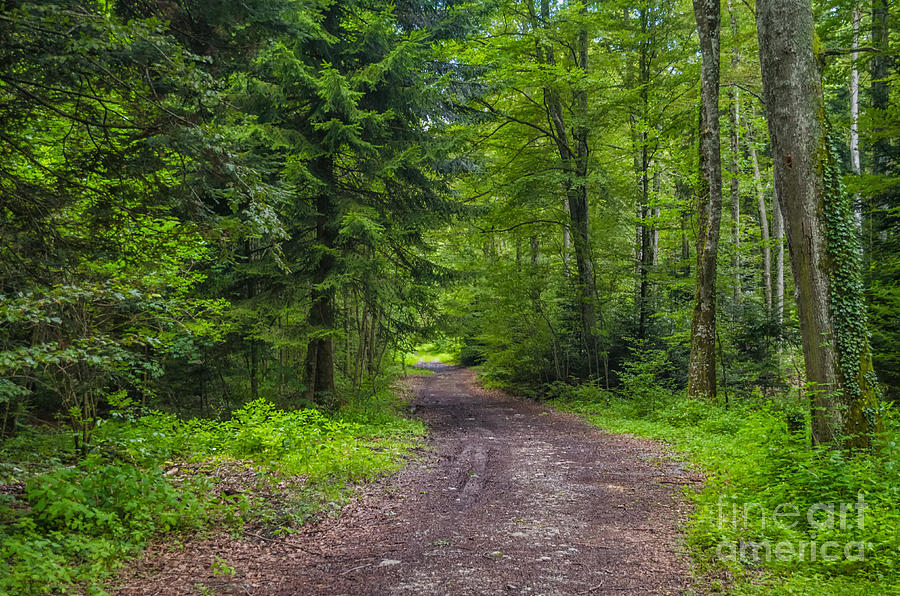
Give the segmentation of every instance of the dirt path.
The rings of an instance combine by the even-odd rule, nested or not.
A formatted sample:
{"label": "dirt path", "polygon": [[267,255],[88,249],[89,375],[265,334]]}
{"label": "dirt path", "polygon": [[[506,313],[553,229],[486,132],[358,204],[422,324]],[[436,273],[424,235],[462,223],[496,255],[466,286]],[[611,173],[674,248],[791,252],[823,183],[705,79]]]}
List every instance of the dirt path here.
{"label": "dirt path", "polygon": [[[416,379],[416,413],[430,424],[434,452],[411,464],[394,477],[371,486],[338,516],[309,526],[298,535],[274,541],[251,536],[229,543],[228,552],[220,552],[222,541],[191,544],[183,549],[152,553],[152,565],[122,589],[121,594],[195,594],[199,583],[218,593],[253,594],[620,594],[681,593],[691,588],[691,578],[677,528],[683,517],[683,502],[677,497],[679,485],[695,478],[663,456],[660,445],[626,436],[605,434],[573,416],[557,413],[534,403],[477,388],[471,370],[443,367],[431,376]],[[236,572],[232,577],[210,572],[214,554],[229,562]]]}

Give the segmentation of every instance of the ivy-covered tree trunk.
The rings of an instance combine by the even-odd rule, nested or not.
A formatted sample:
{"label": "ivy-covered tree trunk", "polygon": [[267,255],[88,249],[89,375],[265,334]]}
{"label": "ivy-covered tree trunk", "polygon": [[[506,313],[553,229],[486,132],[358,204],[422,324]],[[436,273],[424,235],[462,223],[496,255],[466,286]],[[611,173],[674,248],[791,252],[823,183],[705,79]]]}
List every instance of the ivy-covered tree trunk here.
{"label": "ivy-covered tree trunk", "polygon": [[700,155],[701,182],[698,194],[699,203],[696,290],[691,329],[691,348],[688,375],[688,394],[693,397],[716,397],[716,360],[715,351],[716,329],[716,270],[722,202],[721,157],[719,134],[720,8],[719,0],[694,0],[694,10],[699,32],[702,59],[701,80]]}
{"label": "ivy-covered tree trunk", "polygon": [[839,174],[825,138],[824,107],[820,57],[814,53],[815,34],[811,0],[758,0],[757,19],[762,76],[777,189],[785,222],[795,286],[807,379],[812,400],[812,440],[814,444],[833,444],[856,448],[867,447],[879,423],[876,396],[867,334],[858,253],[858,240],[852,224],[852,204],[839,183]]}

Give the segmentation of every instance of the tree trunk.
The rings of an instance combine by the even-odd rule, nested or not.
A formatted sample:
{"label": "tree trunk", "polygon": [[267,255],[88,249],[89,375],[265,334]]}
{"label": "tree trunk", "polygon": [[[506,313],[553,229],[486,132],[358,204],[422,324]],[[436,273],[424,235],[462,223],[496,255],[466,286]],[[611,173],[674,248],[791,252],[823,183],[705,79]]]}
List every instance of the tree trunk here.
{"label": "tree trunk", "polygon": [[[570,275],[570,264],[571,242],[571,233],[569,223],[567,222],[563,225],[562,236],[563,264],[564,274],[567,279]],[[563,204],[565,213],[570,216],[570,212],[568,200],[566,197]]]}
{"label": "tree trunk", "polygon": [[[679,176],[675,182],[675,192],[681,204],[680,217],[681,253],[680,257],[679,270],[679,275],[686,278],[690,277],[691,271],[691,265],[690,261],[691,253],[691,243],[690,232],[692,228],[692,214],[693,208],[692,201],[692,197],[694,190],[689,183],[685,181],[684,177]],[[694,139],[691,133],[686,150],[687,154],[692,151]]]}
{"label": "tree trunk", "polygon": [[[258,385],[259,381],[258,350],[258,341],[254,337],[247,340],[247,359],[251,398],[255,400],[259,397]],[[255,255],[254,239],[249,239],[246,244],[248,266],[251,265],[250,270],[247,274],[246,285],[246,297],[248,301],[252,300],[257,295],[257,287],[255,274],[252,270],[252,265]]]}
{"label": "tree trunk", "polygon": [[762,76],[777,191],[785,223],[793,271],[807,379],[812,399],[812,439],[814,444],[840,444],[855,448],[868,446],[876,427],[877,405],[871,379],[871,367],[859,271],[852,271],[858,257],[856,235],[835,233],[852,218],[848,201],[844,212],[835,186],[836,170],[830,162],[824,128],[824,101],[819,57],[814,54],[814,21],[810,0],[758,0],[757,21]]}
{"label": "tree trunk", "polygon": [[757,204],[761,238],[760,247],[763,265],[762,280],[766,313],[767,319],[772,317],[772,280],[771,247],[768,218],[764,191],[755,145],[751,142],[749,148],[754,179],[754,184],[757,196]]}
{"label": "tree trunk", "polygon": [[653,203],[650,214],[651,220],[651,234],[649,246],[651,253],[650,264],[653,268],[659,265],[659,221],[661,214],[661,208],[659,204],[662,184],[661,177],[658,171],[654,173],[653,198]]}
{"label": "tree trunk", "polygon": [[[858,4],[854,6],[852,27],[853,31],[851,61],[850,94],[850,141],[849,146],[852,171],[858,177],[861,173],[861,164],[859,144],[859,84],[858,53],[856,49],[859,45],[859,31],[861,15]],[[858,232],[862,231],[862,207],[860,195],[855,195],[854,200],[854,207]]]}
{"label": "tree trunk", "polygon": [[[336,231],[334,227],[335,208],[329,196],[333,185],[329,184],[324,192],[317,197],[316,236],[318,257],[312,276],[311,305],[308,320],[312,332],[308,345],[305,366],[305,398],[318,404],[332,404],[336,398],[334,380],[334,348],[333,331],[335,319],[334,312],[334,289],[324,286],[336,262],[330,250],[334,248],[336,237]],[[331,182],[333,175],[333,165],[330,158],[320,158],[315,165],[316,172],[323,180]]]}
{"label": "tree trunk", "polygon": [[[555,135],[555,139],[564,169],[568,174],[566,195],[571,225],[570,232],[576,263],[579,310],[589,375],[593,375],[597,356],[595,296],[596,290],[590,244],[590,230],[587,179],[589,160],[588,130],[584,122],[588,108],[587,91],[583,88],[573,91],[574,108],[578,113],[579,123],[573,127],[570,141],[559,94],[553,88],[546,88],[544,92],[546,104]],[[585,75],[588,71],[588,34],[583,30],[578,33],[576,41],[578,66]],[[541,18],[545,24],[549,22],[549,0],[541,0]],[[546,63],[550,65],[556,64],[552,48],[545,46],[543,50]]]}
{"label": "tree trunk", "polygon": [[[597,345],[595,300],[597,296],[590,239],[589,207],[587,181],[590,155],[588,140],[589,131],[585,123],[588,110],[588,97],[586,87],[581,84],[573,94],[579,122],[574,128],[573,137],[576,143],[576,165],[578,206],[571,211],[578,214],[574,222],[576,233],[575,245],[577,263],[582,291],[583,324],[585,328],[585,340],[590,371],[599,373],[598,358],[599,346]],[[588,32],[582,28],[578,33],[577,45],[579,66],[584,77],[588,72]]]}
{"label": "tree trunk", "polygon": [[719,76],[720,6],[718,0],[693,0],[694,10],[699,32],[702,61],[701,74],[700,160],[701,180],[699,198],[696,290],[691,329],[691,348],[688,375],[688,394],[693,397],[715,398],[716,392],[716,361],[715,350],[716,328],[716,264],[722,203],[721,156],[719,136]]}
{"label": "tree trunk", "polygon": [[680,267],[680,275],[686,278],[690,277],[691,269],[690,256],[691,258],[691,244],[690,240],[691,220],[691,208],[688,202],[691,198],[691,192],[690,185],[683,183],[676,183],[676,191],[678,195],[684,202],[684,207],[682,208],[680,220],[681,244]]}
{"label": "tree trunk", "polygon": [[[641,223],[640,228],[639,297],[639,323],[638,336],[640,340],[646,338],[648,318],[649,280],[649,273],[652,261],[652,248],[651,211],[648,201],[648,188],[646,170],[641,175],[641,203],[639,207]],[[646,146],[642,152],[646,153]]]}
{"label": "tree trunk", "polygon": [[[740,108],[740,90],[732,83],[729,87],[730,121],[730,151],[731,155],[730,172],[731,230],[732,252],[731,259],[733,294],[733,302],[736,307],[742,303],[740,244],[740,203],[739,170]],[[729,0],[728,8],[733,47],[731,65],[733,72],[740,65],[739,46],[737,42],[737,33],[738,29],[736,15]]]}
{"label": "tree trunk", "polygon": [[[893,60],[890,44],[891,18],[889,0],[872,0],[872,36],[871,45],[878,51],[872,54],[871,67],[871,107],[870,115],[872,123],[872,173],[877,176],[889,176],[893,173],[892,163],[893,157],[892,140],[889,128],[891,119],[891,75]],[[898,223],[896,191],[886,188],[880,190],[872,197],[870,207],[872,215],[869,223],[870,233],[872,237],[869,253],[870,258],[877,254],[882,254],[892,250],[893,239]],[[883,275],[884,269],[877,262],[871,267],[875,276]]]}
{"label": "tree trunk", "polygon": [[[641,275],[643,259],[643,227],[644,229],[643,205],[639,197],[636,205],[635,218],[636,223],[633,247],[634,254],[633,262],[635,285],[634,289],[635,305],[638,315],[639,321],[642,304],[642,298]],[[639,170],[639,161],[636,154],[633,161],[637,172]]]}
{"label": "tree trunk", "polygon": [[[642,38],[640,44],[638,81],[640,98],[640,131],[638,135],[631,135],[638,138],[640,143],[636,157],[636,165],[639,165],[639,184],[640,250],[639,273],[639,321],[638,336],[640,340],[646,338],[649,318],[649,304],[650,290],[649,275],[654,259],[653,237],[654,233],[652,218],[653,211],[650,205],[649,171],[651,164],[648,142],[649,110],[649,91],[651,59],[649,30],[652,26],[649,8],[644,7],[640,12]],[[636,119],[632,118],[632,127]]]}
{"label": "tree trunk", "polygon": [[785,243],[784,224],[781,206],[776,188],[773,193],[773,224],[774,246],[776,251],[775,260],[775,274],[773,304],[775,321],[779,334],[779,350],[780,348],[780,336],[783,325],[784,310],[785,272],[784,265]]}
{"label": "tree trunk", "polygon": [[872,46],[880,51],[873,54],[871,65],[871,97],[873,112],[875,140],[873,144],[873,173],[877,175],[888,174],[890,169],[890,140],[883,132],[890,105],[890,84],[888,80],[890,73],[892,60],[889,51],[889,0],[872,0]]}

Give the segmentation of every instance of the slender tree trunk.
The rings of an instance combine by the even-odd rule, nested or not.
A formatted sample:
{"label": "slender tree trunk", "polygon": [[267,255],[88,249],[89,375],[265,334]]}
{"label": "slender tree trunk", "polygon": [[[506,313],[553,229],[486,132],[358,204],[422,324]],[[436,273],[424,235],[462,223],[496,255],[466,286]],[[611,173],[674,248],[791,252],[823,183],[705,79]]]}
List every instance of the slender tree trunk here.
{"label": "slender tree trunk", "polygon": [[890,32],[889,21],[889,0],[872,0],[872,46],[880,51],[873,54],[871,65],[871,97],[873,112],[875,140],[873,144],[873,173],[877,175],[888,174],[890,169],[890,140],[883,132],[890,105],[890,84],[888,80],[892,63],[892,58],[889,52],[889,36]]}
{"label": "slender tree trunk", "polygon": [[691,208],[688,202],[691,197],[691,190],[688,184],[680,183],[676,183],[676,191],[680,198],[684,199],[684,206],[681,212],[680,222],[681,242],[681,254],[680,258],[681,262],[680,273],[684,278],[690,277],[691,269],[691,244],[690,240],[691,218]]}
{"label": "slender tree trunk", "polygon": [[[643,205],[639,197],[636,206],[635,217],[636,225],[633,246],[634,257],[633,259],[634,277],[636,281],[634,289],[635,303],[639,321],[642,304],[642,298],[641,275],[643,259],[643,230],[644,226],[643,221]],[[634,161],[636,169],[640,166],[636,155]]]}
{"label": "slender tree trunk", "polygon": [[[259,395],[258,386],[259,382],[258,341],[252,337],[247,340],[247,359],[251,398],[255,400]],[[257,295],[257,286],[255,274],[252,270],[252,264],[255,259],[255,244],[253,239],[249,239],[246,244],[247,256],[247,262],[251,267],[247,274],[246,285],[246,297],[248,301],[252,300]]]}
{"label": "slender tree trunk", "polygon": [[522,249],[521,241],[521,237],[516,236],[515,243],[516,256],[515,258],[517,275],[520,275],[521,271]]}
{"label": "slender tree trunk", "polygon": [[761,237],[760,247],[763,265],[762,282],[767,319],[772,317],[772,284],[771,244],[764,188],[762,182],[755,145],[751,142],[749,148],[754,179],[754,184],[757,196],[757,206]]}
{"label": "slender tree trunk", "polygon": [[699,194],[698,240],[695,305],[693,311],[691,331],[691,348],[688,375],[688,394],[693,397],[715,398],[716,392],[716,266],[722,203],[721,154],[719,137],[720,5],[718,0],[693,0],[694,10],[699,32],[702,62],[701,73],[700,165],[701,171],[701,186]]}
{"label": "slender tree trunk", "polygon": [[[335,246],[336,236],[333,220],[335,216],[335,208],[330,198],[331,184],[317,199],[316,236],[318,247],[318,258],[312,275],[311,305],[308,320],[312,335],[308,343],[305,370],[306,389],[304,393],[305,398],[316,403],[327,404],[332,403],[336,398],[334,380],[334,349],[333,330],[335,321],[334,304],[334,290],[324,286],[336,262],[330,251]],[[330,158],[320,158],[314,166],[322,180],[331,181],[333,176],[333,165]]]}
{"label": "slender tree trunk", "polygon": [[[859,82],[858,53],[856,49],[859,45],[859,30],[861,18],[861,13],[857,3],[853,10],[853,33],[851,59],[850,96],[850,142],[849,146],[852,171],[858,177],[861,173],[861,159],[859,145]],[[863,220],[861,199],[858,193],[854,198],[854,205],[857,227],[861,233]]]}
{"label": "slender tree trunk", "polygon": [[249,368],[251,396],[252,399],[257,399],[259,396],[258,384],[259,386],[258,345],[257,340],[251,340],[248,348],[249,350]]}
{"label": "slender tree trunk", "polygon": [[[649,273],[652,262],[652,247],[651,210],[649,204],[648,179],[646,169],[642,169],[641,182],[641,203],[639,207],[641,220],[640,251],[639,302],[639,324],[638,337],[643,340],[646,336],[649,313]],[[646,168],[646,145],[643,149],[644,158],[643,168]]]}
{"label": "slender tree trunk", "polygon": [[855,448],[868,446],[876,428],[877,404],[871,380],[871,364],[860,284],[858,271],[852,271],[857,241],[852,233],[842,238],[833,232],[853,219],[849,207],[844,214],[832,181],[826,189],[826,176],[838,177],[830,163],[824,128],[824,101],[819,56],[814,55],[814,21],[810,0],[758,0],[757,21],[762,76],[777,190],[786,227],[795,285],[807,380],[812,389],[812,439],[815,444],[841,444]]}
{"label": "slender tree trunk", "polygon": [[[570,225],[569,225],[568,221],[563,225],[562,236],[563,264],[564,270],[564,275],[568,278],[570,274],[571,235]],[[571,219],[571,213],[567,197],[564,201],[564,210],[570,221]]]}
{"label": "slender tree trunk", "polygon": [[[588,103],[587,90],[583,87],[573,91],[574,108],[577,112],[576,125],[572,127],[571,142],[569,135],[559,94],[552,88],[544,89],[549,118],[553,124],[555,139],[564,169],[570,177],[566,180],[568,209],[571,227],[570,232],[576,264],[578,297],[583,339],[589,368],[589,375],[593,375],[597,357],[595,297],[596,291],[590,243],[590,230],[587,179],[589,164],[589,131],[584,122],[587,112]],[[588,34],[583,30],[578,32],[576,40],[577,65],[585,76],[588,71]],[[543,46],[543,58],[549,66],[555,64],[553,49],[548,46]],[[541,0],[541,16],[544,23],[549,23],[549,0]]]}
{"label": "slender tree trunk", "polygon": [[656,267],[659,263],[659,227],[658,223],[661,215],[661,208],[659,204],[662,180],[658,171],[654,173],[653,194],[653,205],[651,208],[651,234],[649,246],[651,252],[650,263],[651,267]]}
{"label": "slender tree trunk", "polygon": [[[582,317],[585,336],[586,352],[591,374],[599,372],[596,311],[595,304],[597,294],[590,241],[590,223],[587,181],[590,155],[589,142],[589,129],[585,123],[588,111],[588,96],[586,86],[580,84],[573,93],[577,123],[573,128],[573,138],[576,144],[575,168],[577,179],[576,189],[577,207],[572,207],[572,213],[578,216],[574,218],[576,262],[579,272],[579,283],[582,293]],[[582,73],[585,78],[589,72],[588,55],[588,32],[581,28],[577,36],[578,65]],[[587,9],[583,7],[582,14]]]}
{"label": "slender tree trunk", "polygon": [[[649,172],[651,165],[647,128],[649,124],[649,91],[651,60],[650,48],[651,40],[649,33],[652,26],[649,7],[644,7],[640,12],[641,37],[638,70],[638,80],[640,100],[640,128],[638,133],[631,136],[639,142],[634,163],[639,167],[639,187],[640,249],[639,272],[639,320],[638,337],[642,339],[646,338],[649,316],[649,306],[650,290],[649,275],[654,259],[653,240],[654,234],[652,218],[653,211],[650,202],[650,176]],[[636,122],[632,117],[632,128]]]}
{"label": "slender tree trunk", "polygon": [[[871,46],[879,51],[872,54],[871,67],[871,109],[869,113],[872,123],[872,173],[877,176],[891,176],[893,159],[892,140],[889,129],[891,116],[891,83],[890,79],[893,63],[893,57],[890,45],[891,17],[890,10],[891,0],[872,0],[872,9]],[[889,189],[881,189],[871,198],[869,223],[870,245],[867,255],[870,259],[878,254],[892,250],[892,237],[898,225],[897,210],[898,206],[897,191]],[[884,275],[884,268],[873,262],[871,269],[874,276]]]}
{"label": "slender tree trunk", "polygon": [[[773,229],[775,253],[775,274],[773,304],[776,325],[780,335],[783,326],[784,311],[785,271],[784,264],[785,244],[784,222],[777,187],[773,193]],[[779,337],[779,349],[781,343]]]}
{"label": "slender tree trunk", "polygon": [[[730,151],[731,155],[730,172],[731,230],[732,253],[731,259],[733,294],[733,302],[736,307],[742,303],[740,243],[740,203],[739,168],[740,112],[740,90],[732,83],[729,87],[730,121]],[[740,64],[739,46],[737,42],[737,36],[738,28],[736,15],[729,0],[728,9],[733,46],[731,65],[733,72]]]}

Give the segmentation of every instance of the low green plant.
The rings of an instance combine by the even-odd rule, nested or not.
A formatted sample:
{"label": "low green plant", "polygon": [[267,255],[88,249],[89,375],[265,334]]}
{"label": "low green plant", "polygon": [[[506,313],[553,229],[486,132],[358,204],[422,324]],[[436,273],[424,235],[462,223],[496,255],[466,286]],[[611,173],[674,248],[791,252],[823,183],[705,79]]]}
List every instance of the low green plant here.
{"label": "low green plant", "polygon": [[234,567],[228,563],[229,562],[215,555],[211,568],[214,576],[234,576],[236,572]]}
{"label": "low green plant", "polygon": [[[593,424],[612,432],[630,433],[669,442],[707,476],[702,490],[685,490],[695,507],[688,523],[688,545],[701,573],[726,568],[734,579],[729,589],[738,594],[876,594],[897,593],[900,582],[900,531],[900,425],[895,415],[887,415],[888,431],[876,453],[851,453],[825,448],[811,448],[805,432],[796,430],[798,416],[801,429],[809,422],[795,400],[733,400],[729,407],[689,399],[662,386],[655,389],[645,384],[653,380],[633,372],[628,382],[646,393],[637,396],[617,395],[588,386],[558,392],[554,403],[560,408],[580,414]],[[808,549],[815,548],[820,556],[825,542],[852,551],[813,560]],[[769,555],[765,548],[779,548],[794,548],[793,554]],[[796,508],[798,515],[783,521]],[[801,543],[807,552],[801,557],[799,551]],[[857,556],[862,544],[863,556]]]}
{"label": "low green plant", "polygon": [[93,455],[73,466],[58,467],[27,480],[22,501],[9,500],[0,506],[0,517],[4,522],[0,530],[0,593],[20,594],[43,593],[53,590],[65,591],[67,586],[85,582],[92,585],[126,555],[134,553],[156,534],[198,529],[216,520],[235,519],[233,504],[216,500],[203,479],[189,480],[177,488],[156,469],[142,469],[120,462],[108,463]]}
{"label": "low green plant", "polygon": [[[102,591],[102,581],[127,557],[135,554],[153,538],[165,533],[195,531],[214,525],[234,525],[246,521],[271,525],[276,532],[298,523],[333,503],[336,508],[347,496],[347,485],[398,469],[410,449],[418,445],[425,426],[398,414],[405,408],[396,394],[385,389],[373,395],[352,397],[341,410],[328,413],[313,409],[281,410],[262,398],[244,405],[227,420],[181,419],[171,414],[144,410],[125,400],[116,404],[119,408],[97,423],[91,455],[77,462],[50,457],[66,439],[67,431],[30,430],[2,445],[0,473],[7,482],[25,481],[24,492],[19,496],[0,495],[0,593],[23,594],[76,591]],[[163,469],[177,469],[177,462],[214,469],[221,464],[251,465],[266,472],[260,482],[274,484],[287,478],[295,489],[280,495],[275,505],[259,498],[251,510],[247,498],[219,496],[211,477],[200,472],[188,477],[164,474]],[[218,560],[213,570],[226,575],[230,566]]]}
{"label": "low green plant", "polygon": [[406,365],[413,366],[420,362],[431,363],[456,364],[459,362],[458,353],[460,348],[457,342],[445,340],[416,345],[412,352],[404,356]]}

